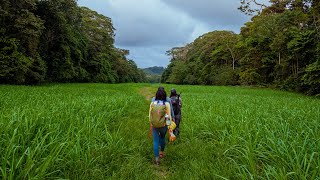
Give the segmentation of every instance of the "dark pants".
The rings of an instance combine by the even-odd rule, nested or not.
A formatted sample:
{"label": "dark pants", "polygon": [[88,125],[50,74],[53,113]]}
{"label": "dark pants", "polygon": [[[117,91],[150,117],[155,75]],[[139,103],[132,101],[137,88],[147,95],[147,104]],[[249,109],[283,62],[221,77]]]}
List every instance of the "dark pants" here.
{"label": "dark pants", "polygon": [[176,136],[179,135],[180,132],[179,127],[181,119],[181,113],[180,113],[176,115],[175,114],[175,118],[176,128],[174,129],[174,133]]}
{"label": "dark pants", "polygon": [[159,143],[160,145],[161,151],[164,151],[165,145],[165,138],[167,130],[167,126],[165,126],[161,128],[152,128],[153,142],[153,147],[154,155],[155,157],[159,157]]}

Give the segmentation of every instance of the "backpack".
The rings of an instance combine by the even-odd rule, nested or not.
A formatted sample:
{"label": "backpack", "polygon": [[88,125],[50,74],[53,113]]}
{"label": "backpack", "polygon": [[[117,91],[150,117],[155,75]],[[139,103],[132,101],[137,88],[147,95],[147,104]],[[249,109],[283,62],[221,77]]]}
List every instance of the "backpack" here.
{"label": "backpack", "polygon": [[180,95],[176,95],[178,96],[173,96],[171,97],[171,101],[174,113],[174,115],[176,115],[180,113],[181,109],[180,98],[179,100]]}
{"label": "backpack", "polygon": [[165,113],[166,108],[165,101],[162,102],[162,103],[158,101],[154,101],[153,103],[152,101],[151,108],[150,117],[150,121],[153,127],[156,128],[164,127],[166,124],[165,120],[165,116],[166,112]]}

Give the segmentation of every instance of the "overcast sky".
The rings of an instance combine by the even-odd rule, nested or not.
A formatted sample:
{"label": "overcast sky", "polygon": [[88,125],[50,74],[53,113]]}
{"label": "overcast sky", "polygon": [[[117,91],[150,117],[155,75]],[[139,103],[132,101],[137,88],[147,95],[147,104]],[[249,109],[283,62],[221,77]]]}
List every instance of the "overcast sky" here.
{"label": "overcast sky", "polygon": [[216,30],[229,30],[239,34],[242,25],[250,20],[250,17],[241,12],[237,9],[240,5],[240,0],[78,0],[78,5],[87,7],[99,13],[111,18],[116,31],[115,44],[116,47],[129,50],[131,54],[127,57],[135,61],[139,68],[144,68],[154,66],[161,66],[166,67],[169,63],[169,57],[165,55],[166,51],[174,47],[183,46],[191,42],[196,38],[205,33]]}

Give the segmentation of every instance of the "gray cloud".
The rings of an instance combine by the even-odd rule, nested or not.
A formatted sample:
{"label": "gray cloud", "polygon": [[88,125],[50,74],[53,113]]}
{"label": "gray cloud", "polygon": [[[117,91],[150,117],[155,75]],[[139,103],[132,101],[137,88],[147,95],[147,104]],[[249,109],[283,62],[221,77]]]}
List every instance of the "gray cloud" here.
{"label": "gray cloud", "polygon": [[[133,47],[120,46],[120,48],[128,49],[132,49],[130,51],[130,55],[127,57],[130,59],[136,60],[138,59],[140,61],[136,61],[134,62],[139,63],[139,67],[143,68],[155,66],[160,66],[165,67],[168,65],[169,59],[165,54],[165,51],[169,49],[167,46],[153,46],[147,47],[149,46],[143,47],[137,47],[133,48]],[[155,63],[156,61],[156,65]]]}
{"label": "gray cloud", "polygon": [[183,13],[178,13],[171,7],[159,0],[140,0],[138,4],[136,1],[120,0],[115,1],[111,1],[110,5],[112,16],[114,16],[114,24],[117,30],[116,42],[122,46],[150,46],[157,45],[155,46],[164,45],[170,46],[187,39],[189,35],[193,30],[195,21],[191,19]]}
{"label": "gray cloud", "polygon": [[250,19],[240,12],[237,8],[240,4],[240,0],[149,0],[141,0],[137,1],[129,0],[78,0],[79,6],[86,6],[95,11],[111,18],[116,29],[116,47],[127,49],[131,52],[128,58],[134,60],[140,68],[155,66],[167,66],[169,62],[169,57],[165,56],[165,52],[173,47],[182,46],[193,41],[197,37],[207,32],[215,30],[231,30],[238,33],[242,25]]}
{"label": "gray cloud", "polygon": [[[165,3],[182,11],[194,18],[209,25],[210,27],[215,28],[215,26],[231,27],[234,26],[238,27],[243,25],[243,22],[248,21],[249,17],[245,15],[236,9],[240,6],[240,0],[203,0],[199,1],[193,0],[185,1],[187,0],[163,0]],[[238,31],[240,29],[235,27],[234,31]]]}

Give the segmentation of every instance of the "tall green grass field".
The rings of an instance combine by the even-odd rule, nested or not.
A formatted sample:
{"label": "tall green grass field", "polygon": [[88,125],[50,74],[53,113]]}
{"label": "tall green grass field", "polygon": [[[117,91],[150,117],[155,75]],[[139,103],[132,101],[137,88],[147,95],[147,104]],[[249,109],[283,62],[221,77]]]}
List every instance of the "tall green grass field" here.
{"label": "tall green grass field", "polygon": [[148,138],[149,125],[148,118],[148,111],[151,98],[156,92],[158,85],[150,84],[54,84],[42,86],[18,86],[0,85],[0,179],[147,179],[320,179],[320,100],[298,94],[267,89],[261,89],[238,87],[164,85],[168,95],[171,88],[175,88],[181,95],[183,103],[180,128],[181,132],[176,141],[166,145],[166,155],[159,167],[153,164],[152,138]]}

